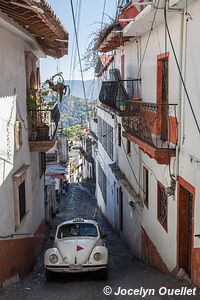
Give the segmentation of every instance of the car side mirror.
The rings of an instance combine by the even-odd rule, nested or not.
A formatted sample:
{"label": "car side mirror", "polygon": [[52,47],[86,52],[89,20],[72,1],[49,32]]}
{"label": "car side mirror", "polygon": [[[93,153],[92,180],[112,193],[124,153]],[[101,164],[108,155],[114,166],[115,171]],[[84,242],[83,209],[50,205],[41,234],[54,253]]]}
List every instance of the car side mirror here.
{"label": "car side mirror", "polygon": [[102,234],[102,236],[100,237],[104,238],[102,239],[107,238],[107,234]]}

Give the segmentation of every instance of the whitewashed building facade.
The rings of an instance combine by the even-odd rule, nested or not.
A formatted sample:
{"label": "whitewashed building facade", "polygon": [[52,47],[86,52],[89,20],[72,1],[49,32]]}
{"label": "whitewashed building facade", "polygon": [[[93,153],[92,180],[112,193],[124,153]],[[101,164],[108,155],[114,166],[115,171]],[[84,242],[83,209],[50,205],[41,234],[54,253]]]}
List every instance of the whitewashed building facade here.
{"label": "whitewashed building facade", "polygon": [[200,122],[199,105],[199,70],[198,66],[199,58],[199,43],[197,39],[200,23],[200,1],[188,1],[186,6],[185,1],[178,0],[160,1],[153,0],[151,4],[140,3],[134,6],[130,0],[119,13],[117,23],[104,30],[104,37],[97,46],[100,52],[113,57],[99,72],[100,92],[99,96],[98,115],[97,199],[100,207],[113,226],[120,234],[133,254],[147,263],[165,272],[176,275],[182,267],[195,284],[200,284],[200,270],[199,208],[199,151],[199,126]]}
{"label": "whitewashed building facade", "polygon": [[[51,148],[55,141],[50,132],[50,123],[46,122],[47,115],[52,112],[37,110],[27,112],[27,89],[36,90],[40,88],[40,73],[39,58],[49,56],[60,57],[66,54],[66,50],[61,50],[67,47],[68,35],[48,4],[43,1],[33,6],[31,1],[22,1],[25,5],[19,6],[15,3],[0,1],[0,38],[1,42],[0,53],[0,69],[1,73],[0,86],[0,206],[0,284],[4,283],[11,278],[29,268],[33,263],[35,258],[40,251],[42,242],[45,236],[44,174],[45,170],[44,152]],[[57,39],[67,40],[65,42],[55,41]],[[44,134],[45,129],[49,131]],[[49,20],[54,20],[53,24]]]}

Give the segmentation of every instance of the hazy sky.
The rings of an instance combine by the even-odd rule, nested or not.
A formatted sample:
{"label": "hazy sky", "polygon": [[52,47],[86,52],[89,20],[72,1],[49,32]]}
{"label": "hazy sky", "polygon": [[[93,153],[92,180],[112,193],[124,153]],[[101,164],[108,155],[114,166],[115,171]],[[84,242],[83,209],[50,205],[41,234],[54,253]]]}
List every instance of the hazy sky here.
{"label": "hazy sky", "polygon": [[[81,2],[80,28],[79,31],[79,43],[81,55],[84,54],[88,44],[90,40],[89,35],[94,31],[101,26],[102,15],[104,0],[73,0],[74,11],[76,11],[78,1]],[[71,9],[70,0],[47,0],[52,7],[69,33],[69,54],[60,60],[60,71],[62,71],[65,79],[68,80],[70,72],[70,64],[71,58],[74,33],[73,23]],[[42,82],[48,78],[56,73],[57,67],[57,60],[49,57],[41,60],[41,70]],[[116,9],[116,0],[106,0],[106,6],[104,19],[105,23],[109,21],[108,15],[114,18]],[[80,70],[77,57],[77,63],[76,68],[74,74],[74,79],[80,79]],[[85,80],[93,78],[93,70],[84,73],[84,78]]]}

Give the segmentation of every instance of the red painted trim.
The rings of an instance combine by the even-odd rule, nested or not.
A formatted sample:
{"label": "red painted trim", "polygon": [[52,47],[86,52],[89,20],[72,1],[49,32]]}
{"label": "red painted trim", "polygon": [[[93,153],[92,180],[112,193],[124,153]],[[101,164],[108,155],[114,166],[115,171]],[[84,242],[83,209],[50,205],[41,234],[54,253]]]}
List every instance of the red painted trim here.
{"label": "red painted trim", "polygon": [[5,280],[10,278],[18,273],[22,273],[30,268],[34,263],[35,259],[39,253],[42,248],[42,244],[45,236],[46,230],[46,223],[44,219],[43,221],[39,226],[36,231],[33,237],[20,238],[0,240],[0,254],[1,252],[0,261],[0,267],[1,265],[0,274],[0,283],[6,282]]}
{"label": "red painted trim", "polygon": [[[127,8],[126,6],[121,14],[120,13],[118,18],[119,20],[122,19],[130,19],[135,18],[138,14],[139,13],[136,7],[135,6],[131,6],[130,8],[130,5],[131,3],[127,5]],[[120,23],[122,27],[124,27],[129,23],[127,22],[122,22]]]}
{"label": "red painted trim", "polygon": [[[156,100],[157,104],[161,104],[162,102],[162,60],[164,59],[168,59],[168,75],[169,73],[169,52],[164,53],[159,55],[157,55],[157,81],[156,96]],[[169,78],[168,80],[168,96],[169,94]]]}
{"label": "red painted trim", "polygon": [[170,160],[170,157],[175,157],[176,153],[177,152],[173,149],[165,150],[160,150],[153,147],[144,142],[139,139],[135,137],[134,137],[126,132],[123,132],[122,135],[126,138],[139,146],[139,148],[151,158],[155,159],[158,164],[169,164]]}
{"label": "red painted trim", "polygon": [[164,223],[161,219],[159,215],[160,207],[160,190],[161,188],[165,189],[165,188],[158,180],[157,183],[157,219],[162,226],[165,230],[167,233],[168,231],[168,200],[166,195],[166,220]]}
{"label": "red painted trim", "polygon": [[187,190],[191,193],[192,193],[194,197],[195,191],[195,187],[193,186],[183,178],[179,176],[178,178],[178,182],[180,186],[181,185]]}
{"label": "red painted trim", "polygon": [[179,260],[179,250],[180,252],[179,245],[179,238],[180,240],[179,233],[179,226],[180,222],[179,221],[180,217],[179,213],[180,207],[180,190],[181,186],[191,193],[192,195],[192,217],[192,239],[191,264],[191,276],[193,281],[193,276],[194,270],[193,265],[194,247],[194,218],[195,200],[195,187],[193,186],[183,178],[179,176],[178,179],[177,198],[177,265],[176,269],[178,270],[180,269]]}
{"label": "red painted trim", "polygon": [[[177,118],[174,116],[168,116],[168,142],[172,143],[176,145],[177,143]],[[151,133],[156,135],[159,136],[161,135],[161,113],[160,111],[158,112],[148,112],[148,116],[150,120],[151,116],[152,116],[152,119],[155,118],[156,113],[158,117],[153,126],[151,129]]]}
{"label": "red painted trim", "polygon": [[169,274],[169,271],[166,266],[161,257],[154,244],[149,237],[145,231],[143,227],[141,227],[141,240],[142,258],[143,262],[161,271],[162,272]]}
{"label": "red painted trim", "polygon": [[167,52],[157,55],[157,60],[162,60],[166,58],[169,58],[169,52]]}

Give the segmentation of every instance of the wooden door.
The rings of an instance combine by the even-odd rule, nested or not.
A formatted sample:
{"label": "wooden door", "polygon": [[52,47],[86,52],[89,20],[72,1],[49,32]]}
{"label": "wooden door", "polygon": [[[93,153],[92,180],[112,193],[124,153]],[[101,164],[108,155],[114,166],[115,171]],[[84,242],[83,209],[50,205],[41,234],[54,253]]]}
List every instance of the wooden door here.
{"label": "wooden door", "polygon": [[193,197],[192,193],[182,186],[180,186],[179,195],[179,267],[184,269],[186,273],[190,276],[191,276],[191,266],[192,246],[192,238],[193,216]]}

